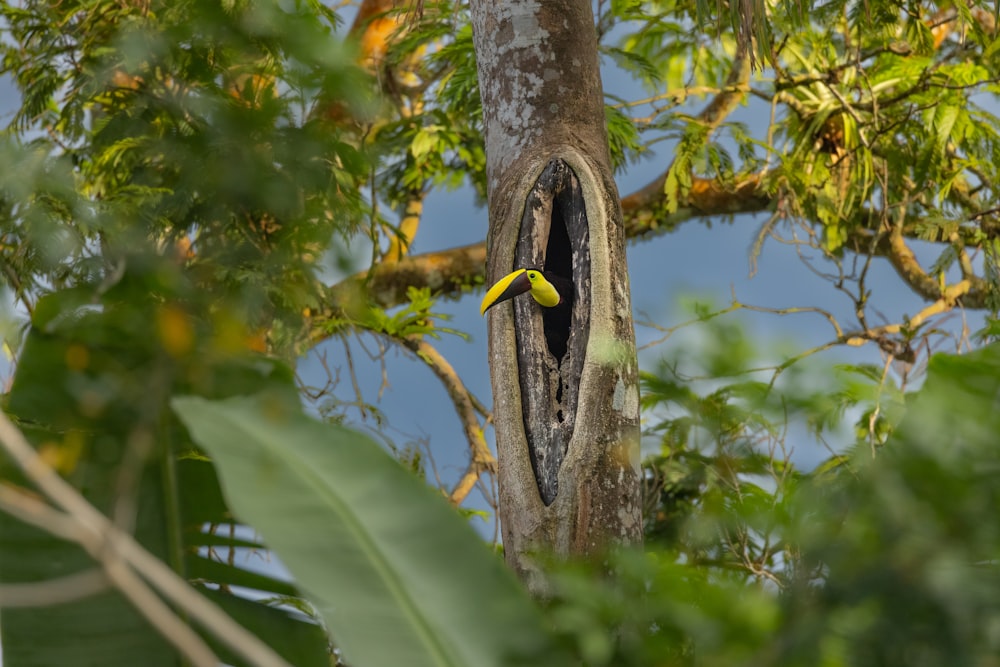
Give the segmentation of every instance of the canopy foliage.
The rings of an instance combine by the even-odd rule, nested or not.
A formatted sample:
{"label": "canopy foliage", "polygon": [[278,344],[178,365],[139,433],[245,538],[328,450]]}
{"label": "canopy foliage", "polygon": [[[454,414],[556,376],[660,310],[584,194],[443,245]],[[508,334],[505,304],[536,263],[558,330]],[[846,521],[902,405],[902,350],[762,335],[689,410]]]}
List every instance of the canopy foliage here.
{"label": "canopy foliage", "polygon": [[[483,244],[411,255],[428,193],[461,186],[485,198],[480,103],[467,5],[443,2],[363,4],[377,19],[340,25],[350,11],[305,0],[135,2],[3,2],[3,74],[20,96],[0,142],[0,266],[8,299],[5,340],[12,375],[2,406],[34,447],[18,450],[16,434],[0,422],[0,620],[5,665],[173,665],[217,655],[230,664],[375,664],[386,640],[338,620],[329,600],[377,614],[387,632],[410,638],[411,664],[562,664],[987,665],[1000,650],[1000,533],[992,516],[1000,504],[994,403],[1000,384],[995,318],[1000,270],[1000,122],[996,116],[1000,60],[996,10],[991,4],[836,0],[824,3],[597,2],[597,27],[608,84],[607,117],[612,155],[619,173],[649,172],[649,186],[621,193],[627,236],[644,239],[720,216],[758,229],[751,257],[766,243],[787,242],[851,305],[849,320],[815,304],[832,329],[829,344],[790,353],[757,350],[730,318],[745,305],[695,308],[687,324],[657,322],[667,336],[690,323],[700,334],[695,348],[672,339],[669,359],[644,369],[646,552],[613,555],[615,578],[586,564],[552,564],[552,599],[531,603],[464,522],[366,437],[348,428],[344,400],[318,405],[325,427],[301,413],[296,398],[324,399],[296,384],[292,364],[321,341],[366,333],[418,356],[444,385],[461,419],[469,465],[444,494],[460,507],[477,485],[487,489],[495,461],[486,440],[490,414],[442,354],[445,300],[483,282]],[[271,498],[293,499],[311,531],[334,525],[346,548],[312,551]],[[902,285],[924,303],[914,312],[882,318],[875,297]],[[868,361],[816,368],[803,359],[839,345],[870,351]],[[834,451],[815,470],[796,467],[792,450],[830,441]],[[246,453],[218,431],[223,419],[251,425]],[[205,610],[208,599],[270,646],[259,646]],[[272,549],[288,563],[295,581],[252,559]],[[977,336],[945,319],[968,309],[983,327]],[[875,284],[869,269],[887,259],[899,283]],[[361,453],[336,466],[316,442]],[[426,472],[419,456],[405,461],[418,477]],[[185,579],[201,596],[184,600]],[[962,357],[935,352],[947,342]]]}

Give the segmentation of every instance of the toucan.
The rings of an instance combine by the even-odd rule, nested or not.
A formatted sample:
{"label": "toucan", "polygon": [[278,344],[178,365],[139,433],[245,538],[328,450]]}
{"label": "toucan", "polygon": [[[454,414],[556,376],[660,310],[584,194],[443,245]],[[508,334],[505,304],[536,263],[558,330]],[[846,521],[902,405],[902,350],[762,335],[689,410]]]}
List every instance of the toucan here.
{"label": "toucan", "polygon": [[521,268],[510,273],[490,287],[481,303],[481,314],[496,305],[526,292],[530,293],[536,302],[543,307],[543,327],[549,350],[557,360],[561,360],[566,352],[571,321],[574,287],[572,281],[555,273],[532,268]]}

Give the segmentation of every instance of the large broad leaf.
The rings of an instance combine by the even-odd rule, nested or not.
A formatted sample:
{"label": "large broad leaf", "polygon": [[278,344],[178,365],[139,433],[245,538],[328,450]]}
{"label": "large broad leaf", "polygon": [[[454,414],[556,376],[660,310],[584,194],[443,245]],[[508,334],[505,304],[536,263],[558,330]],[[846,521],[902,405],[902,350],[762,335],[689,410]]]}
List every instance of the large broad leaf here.
{"label": "large broad leaf", "polygon": [[[172,393],[230,396],[243,391],[282,390],[296,396],[289,368],[253,355],[222,355],[211,350],[212,338],[200,331],[189,339],[205,347],[181,354],[165,345],[156,315],[163,302],[138,299],[81,308],[77,292],[51,294],[40,302],[5,406],[45,458],[100,510],[110,515],[121,498],[123,467],[132,433],[146,433],[152,441],[132,492],[134,535],[144,546],[187,578],[204,583],[203,590],[297,667],[329,665],[328,641],[318,624],[300,615],[208,589],[254,589],[256,599],[295,595],[290,583],[247,570],[231,549],[255,547],[252,541],[235,536],[213,464],[196,451],[166,405]],[[111,590],[69,603],[44,607],[0,609],[4,667],[60,667],[67,665],[106,667],[179,667],[183,661],[123,596]],[[0,583],[37,583],[95,568],[94,560],[80,548],[0,512]],[[147,275],[126,275],[121,283],[143,293],[155,291]],[[0,479],[20,484],[28,482],[0,455]],[[245,664],[220,649],[220,654],[232,665]]]}
{"label": "large broad leaf", "polygon": [[216,460],[226,497],[236,514],[259,531],[318,609],[346,661],[357,667],[393,665],[474,667],[512,664],[516,653],[525,658],[548,645],[538,610],[498,559],[446,502],[403,468],[374,442],[350,429],[316,422],[287,399],[263,395],[214,402],[195,397],[174,399],[173,404],[195,439]]}
{"label": "large broad leaf", "polygon": [[[81,665],[89,667],[127,667],[138,663],[146,667],[179,667],[180,661],[169,645],[122,596],[112,590],[70,603],[44,607],[19,609],[3,609],[0,618],[2,630],[3,666],[8,667],[58,667],[66,665]],[[84,571],[94,567],[94,562],[80,547],[56,538],[0,512],[0,581],[7,583],[39,582]],[[137,536],[153,553],[166,554],[163,505],[155,478],[146,477],[139,488]],[[98,492],[98,496],[87,494],[92,502],[99,502],[105,495]],[[100,471],[92,471],[90,478],[104,477]]]}

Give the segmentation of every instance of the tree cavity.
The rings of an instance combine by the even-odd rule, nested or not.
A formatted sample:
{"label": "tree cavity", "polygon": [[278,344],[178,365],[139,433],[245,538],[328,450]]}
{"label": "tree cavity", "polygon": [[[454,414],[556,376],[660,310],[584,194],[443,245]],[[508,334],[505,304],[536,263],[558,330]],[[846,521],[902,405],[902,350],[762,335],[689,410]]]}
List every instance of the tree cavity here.
{"label": "tree cavity", "polygon": [[572,436],[576,419],[579,385],[589,333],[591,294],[589,227],[582,190],[577,176],[564,160],[556,158],[549,161],[529,192],[522,217],[515,256],[515,268],[537,268],[568,285],[572,293],[571,305],[564,310],[542,308],[532,299],[517,299],[514,305],[522,413],[529,452],[541,499],[547,506],[554,501],[558,492],[558,474]]}

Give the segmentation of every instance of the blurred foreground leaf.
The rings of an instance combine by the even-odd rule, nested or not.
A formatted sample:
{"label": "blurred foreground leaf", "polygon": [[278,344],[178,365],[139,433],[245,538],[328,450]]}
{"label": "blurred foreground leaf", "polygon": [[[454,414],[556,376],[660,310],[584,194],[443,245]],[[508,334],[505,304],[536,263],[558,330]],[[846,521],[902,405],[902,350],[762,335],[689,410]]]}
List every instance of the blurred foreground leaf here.
{"label": "blurred foreground leaf", "polygon": [[316,606],[347,661],[354,665],[452,665],[464,667],[509,665],[515,656],[526,657],[547,648],[540,614],[510,574],[455,511],[369,439],[348,429],[318,422],[304,415],[298,406],[283,398],[263,394],[214,402],[192,397],[177,398],[172,403],[197,442],[215,458],[227,499],[238,516],[260,532]]}
{"label": "blurred foreground leaf", "polygon": [[[236,538],[213,465],[195,449],[166,405],[171,394],[199,392],[215,398],[264,389],[296,396],[290,369],[278,361],[244,352],[220,350],[208,321],[193,315],[198,305],[174,263],[149,255],[134,257],[113,290],[100,296],[79,287],[55,292],[41,299],[19,360],[11,391],[5,397],[5,410],[15,418],[44,461],[57,470],[97,509],[127,524],[142,545],[189,580],[297,667],[329,665],[328,641],[318,624],[297,614],[230,594],[231,588],[251,589],[264,598],[297,593],[287,582],[256,574],[233,562],[234,549],[248,544]],[[4,667],[61,667],[65,665],[177,667],[184,663],[174,650],[122,595],[111,589],[64,603],[0,609]],[[94,559],[78,546],[0,511],[0,583],[32,585],[95,568]],[[30,487],[29,481],[6,459],[0,455],[0,480]],[[220,657],[234,667],[247,664],[216,644]],[[180,326],[164,327],[163,313],[176,313]]]}

